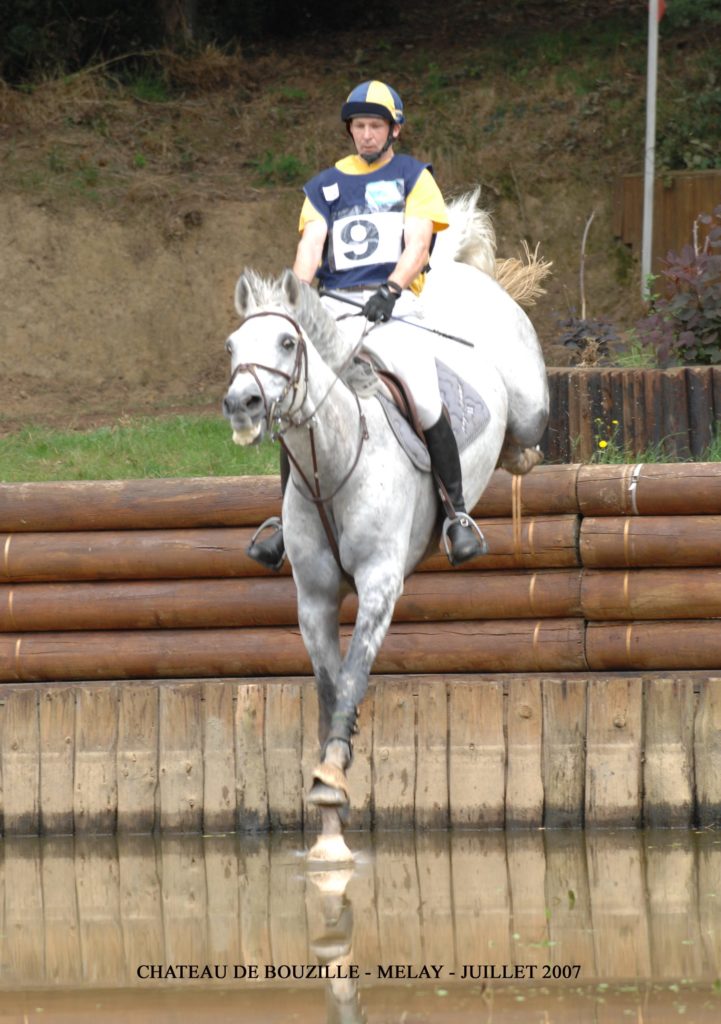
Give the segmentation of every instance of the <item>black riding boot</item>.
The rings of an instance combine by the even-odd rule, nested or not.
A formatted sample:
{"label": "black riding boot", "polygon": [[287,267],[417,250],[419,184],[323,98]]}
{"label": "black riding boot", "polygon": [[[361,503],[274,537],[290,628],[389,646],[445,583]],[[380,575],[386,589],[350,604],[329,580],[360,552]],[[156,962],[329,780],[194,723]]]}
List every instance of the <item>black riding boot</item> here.
{"label": "black riding boot", "polygon": [[450,543],[450,550],[447,549],[448,557],[452,565],[458,565],[486,552],[486,547],[480,532],[466,511],[463,497],[461,464],[456,440],[452,428],[444,413],[438,421],[424,432],[433,468],[438,475],[447,492],[456,516],[445,520],[444,533]]}
{"label": "black riding boot", "polygon": [[[247,550],[247,555],[262,565],[276,572],[280,570],[285,560],[285,547],[281,519],[274,516],[266,520],[255,533]],[[281,494],[284,496],[290,473],[289,460],[285,450],[281,448],[280,459]],[[273,528],[274,532],[267,539],[258,541],[257,537],[265,528]]]}

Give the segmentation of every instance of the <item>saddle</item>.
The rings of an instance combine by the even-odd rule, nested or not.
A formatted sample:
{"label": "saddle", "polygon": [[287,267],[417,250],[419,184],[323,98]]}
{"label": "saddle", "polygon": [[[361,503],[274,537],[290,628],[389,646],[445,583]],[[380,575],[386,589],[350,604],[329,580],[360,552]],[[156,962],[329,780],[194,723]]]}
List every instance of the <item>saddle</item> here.
{"label": "saddle", "polygon": [[[367,394],[374,394],[380,403],[390,427],[400,446],[416,468],[423,472],[431,473],[431,462],[422,428],[419,421],[413,396],[404,381],[396,375],[378,366],[368,353],[356,357],[356,376],[363,381],[362,390]],[[442,361],[435,359],[439,388],[445,411],[452,427],[460,453],[481,435],[489,423],[490,413],[484,400],[472,386]],[[345,381],[353,388],[354,381]]]}

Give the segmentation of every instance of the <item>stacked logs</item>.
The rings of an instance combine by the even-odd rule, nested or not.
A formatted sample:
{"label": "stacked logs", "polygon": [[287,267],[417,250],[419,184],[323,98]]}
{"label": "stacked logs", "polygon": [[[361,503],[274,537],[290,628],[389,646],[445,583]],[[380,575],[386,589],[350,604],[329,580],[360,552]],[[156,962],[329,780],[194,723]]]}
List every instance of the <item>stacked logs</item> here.
{"label": "stacked logs", "polygon": [[[489,555],[453,572],[440,552],[428,559],[408,581],[375,666],[376,673],[578,672],[721,669],[721,464],[650,464],[635,466],[542,466],[524,479],[497,470],[475,514],[489,544]],[[0,485],[0,681],[46,681],[99,679],[302,676],[312,671],[298,630],[294,586],[287,567],[277,576],[262,569],[244,554],[251,532],[262,519],[278,511],[276,478],[217,479]],[[343,636],[348,637],[356,613],[355,597],[349,594],[342,606]],[[523,509],[519,531],[510,519],[514,489]]]}

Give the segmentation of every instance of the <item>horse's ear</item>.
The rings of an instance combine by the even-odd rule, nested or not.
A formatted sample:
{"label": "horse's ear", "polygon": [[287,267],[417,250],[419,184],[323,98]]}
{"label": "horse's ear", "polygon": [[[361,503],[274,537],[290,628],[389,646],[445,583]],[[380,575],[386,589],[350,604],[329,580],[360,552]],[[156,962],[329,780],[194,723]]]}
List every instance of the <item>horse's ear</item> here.
{"label": "horse's ear", "polygon": [[286,269],[281,276],[280,281],[280,285],[290,308],[295,309],[299,305],[301,294],[301,288],[299,279],[291,269]]}
{"label": "horse's ear", "polygon": [[249,278],[244,271],[238,279],[235,289],[235,308],[241,318],[245,318],[257,307]]}

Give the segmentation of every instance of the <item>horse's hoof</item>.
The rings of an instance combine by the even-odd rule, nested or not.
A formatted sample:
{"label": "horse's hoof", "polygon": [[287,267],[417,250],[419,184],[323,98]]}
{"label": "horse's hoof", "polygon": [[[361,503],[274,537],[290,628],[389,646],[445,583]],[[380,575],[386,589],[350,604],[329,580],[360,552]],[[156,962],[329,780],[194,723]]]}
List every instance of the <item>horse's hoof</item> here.
{"label": "horse's hoof", "polygon": [[347,794],[344,790],[331,786],[319,781],[315,781],[310,791],[306,797],[306,803],[321,808],[335,808],[341,817],[347,817],[349,803]]}
{"label": "horse's hoof", "polygon": [[510,453],[506,452],[506,457],[501,460],[502,467],[512,474],[521,476],[527,474],[536,466],[544,461],[544,455],[537,446],[533,448],[524,448]]}
{"label": "horse's hoof", "polygon": [[345,864],[353,862],[354,858],[341,833],[334,835],[320,836],[309,852],[307,858],[309,863],[317,862],[325,865],[332,864]]}
{"label": "horse's hoof", "polygon": [[328,762],[322,762],[312,771],[313,784],[306,798],[307,803],[320,807],[347,808],[350,803],[345,772],[340,767]]}

